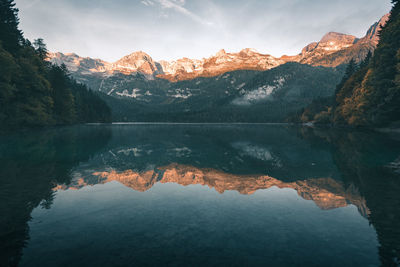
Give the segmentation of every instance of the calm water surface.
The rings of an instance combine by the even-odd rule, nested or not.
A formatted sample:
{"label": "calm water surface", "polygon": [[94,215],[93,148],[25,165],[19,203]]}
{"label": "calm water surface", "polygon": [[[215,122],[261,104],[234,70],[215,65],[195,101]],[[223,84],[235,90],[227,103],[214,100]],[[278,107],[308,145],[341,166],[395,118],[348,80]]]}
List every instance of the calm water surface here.
{"label": "calm water surface", "polygon": [[0,266],[269,266],[398,266],[400,257],[400,136],[359,131],[303,128],[281,125],[129,125],[91,125],[44,130],[0,136]]}

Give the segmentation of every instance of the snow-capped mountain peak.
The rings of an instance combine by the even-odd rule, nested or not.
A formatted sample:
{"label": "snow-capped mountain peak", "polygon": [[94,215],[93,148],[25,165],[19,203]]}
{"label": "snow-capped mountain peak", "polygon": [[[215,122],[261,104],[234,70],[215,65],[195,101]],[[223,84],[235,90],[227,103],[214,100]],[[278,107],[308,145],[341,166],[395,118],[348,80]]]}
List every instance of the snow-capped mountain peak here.
{"label": "snow-capped mountain peak", "polygon": [[75,72],[81,74],[100,74],[105,76],[109,76],[115,73],[121,73],[127,75],[138,73],[142,74],[149,79],[153,79],[156,77],[166,79],[170,81],[190,80],[199,77],[212,77],[220,75],[227,72],[239,70],[254,70],[263,71],[268,70],[289,62],[297,62],[314,66],[336,67],[342,64],[348,63],[352,58],[359,62],[364,59],[367,53],[375,49],[379,40],[379,28],[386,24],[390,14],[387,14],[377,22],[371,26],[366,35],[362,39],[351,35],[334,32],[330,32],[323,36],[320,41],[311,43],[304,48],[300,54],[293,56],[284,56],[277,58],[267,54],[263,54],[252,48],[246,48],[237,53],[230,53],[222,49],[213,56],[201,59],[194,59],[184,58],[172,61],[163,61],[155,62],[149,55],[142,51],[135,52],[120,59],[112,64],[98,59],[82,58],[75,54],[49,53],[49,60],[56,64],[65,64],[71,72]]}

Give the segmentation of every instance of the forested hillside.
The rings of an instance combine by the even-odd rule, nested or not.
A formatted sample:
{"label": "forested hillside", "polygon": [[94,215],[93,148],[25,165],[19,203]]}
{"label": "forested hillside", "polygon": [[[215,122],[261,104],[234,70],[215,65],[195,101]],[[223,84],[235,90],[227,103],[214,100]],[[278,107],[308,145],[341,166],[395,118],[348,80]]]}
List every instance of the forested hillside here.
{"label": "forested hillside", "polygon": [[373,56],[369,56],[358,66],[352,61],[349,65],[343,80],[337,87],[336,93],[334,98],[327,98],[314,101],[311,105],[304,109],[298,114],[289,119],[291,121],[307,122],[312,121],[318,123],[332,123],[338,125],[363,126],[386,126],[400,123],[400,117],[400,6],[399,1],[395,0],[388,23],[380,30],[380,42]]}
{"label": "forested hillside", "polygon": [[[117,92],[116,97],[104,95],[104,99],[112,109],[114,121],[159,122],[282,122],[287,115],[311,103],[314,98],[332,96],[335,92],[335,86],[340,80],[343,75],[342,67],[334,68],[316,67],[294,63],[289,63],[264,72],[250,71],[236,71],[227,73],[214,77],[200,78],[172,83],[163,79],[147,80],[140,75],[132,76],[115,76],[101,82],[104,87],[119,87],[119,91],[115,90],[109,94]],[[95,84],[92,88],[97,88]]]}
{"label": "forested hillside", "polygon": [[0,129],[54,125],[61,125],[88,122],[109,122],[111,118],[111,113],[109,108],[103,100],[85,86],[77,83],[70,77],[65,67],[52,65],[45,60],[47,56],[47,49],[42,39],[35,40],[33,44],[28,40],[24,38],[22,31],[18,29],[18,11],[15,7],[14,0],[0,0]]}

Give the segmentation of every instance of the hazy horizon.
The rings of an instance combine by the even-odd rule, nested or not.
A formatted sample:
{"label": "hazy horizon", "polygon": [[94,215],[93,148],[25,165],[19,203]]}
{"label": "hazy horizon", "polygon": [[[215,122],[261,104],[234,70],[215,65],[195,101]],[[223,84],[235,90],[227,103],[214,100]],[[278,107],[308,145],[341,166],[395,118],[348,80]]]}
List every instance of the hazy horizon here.
{"label": "hazy horizon", "polygon": [[369,27],[390,11],[391,6],[390,1],[372,0],[367,3],[363,0],[346,1],[308,0],[259,1],[255,0],[246,1],[206,0],[199,1],[181,0],[119,0],[111,2],[104,0],[94,2],[89,0],[62,0],[58,1],[46,0],[15,0],[20,12],[20,26],[27,39],[44,38],[49,50],[53,52],[74,53],[84,57],[99,58],[111,62],[135,51],[144,51],[157,60],[174,60],[185,57],[192,58],[208,57],[217,53],[221,48],[229,52],[237,52],[245,48],[253,48],[264,54],[270,54],[277,57],[298,54],[305,45],[318,40],[325,34],[331,31],[354,35],[360,37],[364,36]]}

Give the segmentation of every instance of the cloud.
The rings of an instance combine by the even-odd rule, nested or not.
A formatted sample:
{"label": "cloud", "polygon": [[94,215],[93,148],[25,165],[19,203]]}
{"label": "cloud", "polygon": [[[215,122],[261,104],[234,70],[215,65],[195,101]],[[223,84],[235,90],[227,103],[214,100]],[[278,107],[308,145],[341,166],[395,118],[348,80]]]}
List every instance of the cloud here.
{"label": "cloud", "polygon": [[147,6],[154,6],[154,2],[153,2],[149,0],[142,0],[141,3]]}
{"label": "cloud", "polygon": [[296,55],[306,45],[321,38],[327,32],[334,31],[352,34],[360,37],[364,35],[369,26],[392,8],[390,1],[374,0],[335,0],[281,0],[277,1],[245,0],[118,0],[108,0],[15,0],[20,12],[20,26],[26,37],[32,40],[43,36],[51,51],[73,52],[86,57],[100,58],[112,62],[127,54],[140,50],[147,51],[155,60],[175,60],[182,57],[199,58],[208,57],[223,48],[229,51],[239,51],[246,47],[252,47],[265,54],[271,54],[278,57],[283,54]]}
{"label": "cloud", "polygon": [[158,0],[163,9],[172,9],[179,13],[180,13],[190,18],[195,21],[204,25],[211,26],[213,25],[213,23],[206,20],[201,17],[190,11],[184,7],[185,3],[185,0]]}
{"label": "cloud", "polygon": [[41,0],[35,0],[31,1],[31,2],[27,4],[27,8],[30,8],[35,5],[39,3],[38,2]]}
{"label": "cloud", "polygon": [[186,1],[187,0],[170,0],[170,1],[182,6],[185,5]]}

